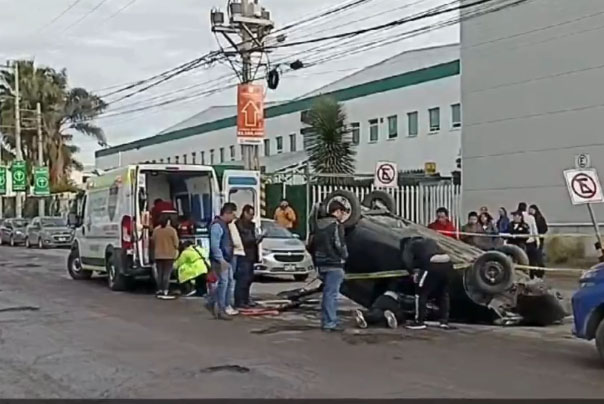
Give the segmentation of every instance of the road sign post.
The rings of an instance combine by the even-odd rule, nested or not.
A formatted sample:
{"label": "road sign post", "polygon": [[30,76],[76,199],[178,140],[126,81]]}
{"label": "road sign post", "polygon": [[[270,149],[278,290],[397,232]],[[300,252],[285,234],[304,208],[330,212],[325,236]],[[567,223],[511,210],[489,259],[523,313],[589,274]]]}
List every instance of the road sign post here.
{"label": "road sign post", "polygon": [[604,263],[604,248],[598,222],[591,204],[604,202],[604,197],[596,169],[582,169],[566,170],[564,173],[570,197],[573,205],[586,204],[594,229],[597,240],[596,247],[600,252],[600,261]]}
{"label": "road sign post", "polygon": [[398,171],[396,163],[388,162],[378,162],[376,166],[374,178],[374,187],[379,188],[397,187],[398,183]]}
{"label": "road sign post", "polygon": [[26,191],[27,187],[27,172],[26,165],[25,161],[14,161],[12,165],[12,187],[13,191],[17,192],[21,192]]}
{"label": "road sign post", "polygon": [[0,166],[0,197],[7,194],[7,170],[5,166]]}
{"label": "road sign post", "polygon": [[50,195],[49,172],[48,167],[36,167],[34,171],[34,183],[33,192],[34,196],[46,196]]}

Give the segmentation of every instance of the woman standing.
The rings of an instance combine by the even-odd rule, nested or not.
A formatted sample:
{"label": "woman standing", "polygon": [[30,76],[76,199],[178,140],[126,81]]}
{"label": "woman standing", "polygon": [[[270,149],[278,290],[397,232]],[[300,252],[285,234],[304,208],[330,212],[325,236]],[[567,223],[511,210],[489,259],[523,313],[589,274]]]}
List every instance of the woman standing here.
{"label": "woman standing", "polygon": [[156,280],[157,288],[156,297],[162,299],[172,299],[175,297],[169,295],[169,291],[170,279],[175,259],[178,255],[179,239],[176,231],[171,225],[170,220],[167,215],[162,215],[160,219],[160,225],[154,229],[152,237],[154,248],[154,256],[156,264],[157,274]]}
{"label": "woman standing", "polygon": [[497,222],[497,226],[499,233],[505,233],[509,230],[510,222],[507,211],[504,207],[500,207],[499,210],[499,217]]}
{"label": "woman standing", "polygon": [[[545,238],[542,236],[548,232],[548,225],[546,220],[537,205],[534,204],[529,206],[529,214],[533,216],[535,220],[537,227],[538,232],[540,236],[538,250],[536,256],[536,266],[543,267],[545,266],[544,261],[544,250]],[[534,275],[540,278],[542,278],[544,274],[544,270],[534,270]]]}
{"label": "woman standing", "polygon": [[[475,245],[479,248],[486,251],[496,249],[500,244],[500,238],[495,236],[498,236],[498,231],[493,222],[492,218],[488,212],[482,212],[479,217],[480,233],[485,235],[475,238]],[[490,235],[493,237],[488,237]]]}

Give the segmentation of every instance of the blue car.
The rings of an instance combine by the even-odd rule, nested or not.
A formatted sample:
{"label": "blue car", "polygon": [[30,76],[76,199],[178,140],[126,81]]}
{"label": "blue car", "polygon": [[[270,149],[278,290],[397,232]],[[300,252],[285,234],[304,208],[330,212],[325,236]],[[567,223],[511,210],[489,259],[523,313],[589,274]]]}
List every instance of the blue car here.
{"label": "blue car", "polygon": [[573,334],[577,337],[582,339],[591,340],[595,339],[597,348],[602,361],[604,361],[604,263],[600,263],[589,270],[583,273],[580,279],[580,289],[572,296],[572,305],[574,317],[574,321]]}

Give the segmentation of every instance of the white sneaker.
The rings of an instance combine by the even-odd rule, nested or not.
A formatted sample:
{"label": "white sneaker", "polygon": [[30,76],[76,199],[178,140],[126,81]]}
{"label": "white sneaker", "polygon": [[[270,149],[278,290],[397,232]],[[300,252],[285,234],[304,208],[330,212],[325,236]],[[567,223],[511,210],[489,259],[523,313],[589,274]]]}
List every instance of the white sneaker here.
{"label": "white sneaker", "polygon": [[239,314],[239,311],[234,309],[233,307],[229,306],[225,309],[225,313],[230,316],[234,316]]}
{"label": "white sneaker", "polygon": [[398,323],[397,319],[395,315],[392,311],[388,310],[384,310],[384,317],[385,317],[387,321],[388,327],[392,329],[396,329],[398,327]]}
{"label": "white sneaker", "polygon": [[357,309],[356,311],[355,309],[355,319],[356,323],[359,328],[364,329],[368,328],[368,325],[365,319],[362,311]]}

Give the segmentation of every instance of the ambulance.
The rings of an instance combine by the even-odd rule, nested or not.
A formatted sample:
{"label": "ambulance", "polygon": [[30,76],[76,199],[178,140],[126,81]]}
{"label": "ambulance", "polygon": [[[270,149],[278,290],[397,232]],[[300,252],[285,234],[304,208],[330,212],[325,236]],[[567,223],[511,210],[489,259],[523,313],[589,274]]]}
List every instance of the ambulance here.
{"label": "ambulance", "polygon": [[129,289],[137,278],[153,276],[153,263],[150,239],[153,226],[151,214],[154,205],[160,201],[173,207],[170,218],[174,226],[178,227],[180,222],[187,222],[187,234],[179,234],[181,241],[188,239],[209,250],[209,227],[225,202],[235,202],[239,210],[246,204],[252,205],[257,215],[256,222],[260,221],[260,173],[256,171],[225,170],[220,179],[215,168],[211,166],[192,165],[139,164],[119,168],[88,179],[84,192],[80,193],[72,206],[68,223],[76,230],[67,265],[70,276],[76,280],[89,280],[94,272],[107,274],[109,289],[117,291]]}

